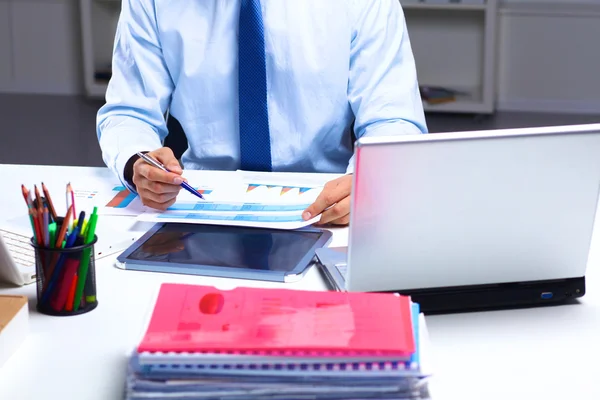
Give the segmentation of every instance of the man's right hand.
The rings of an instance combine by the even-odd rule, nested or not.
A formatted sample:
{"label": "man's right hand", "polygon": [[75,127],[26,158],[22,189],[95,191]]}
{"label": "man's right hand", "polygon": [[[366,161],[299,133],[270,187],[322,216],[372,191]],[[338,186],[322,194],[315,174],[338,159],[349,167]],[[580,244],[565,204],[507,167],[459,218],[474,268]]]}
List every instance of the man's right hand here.
{"label": "man's right hand", "polygon": [[149,207],[160,210],[165,210],[174,203],[181,187],[180,185],[185,179],[181,177],[182,170],[178,161],[170,148],[163,147],[147,154],[162,163],[170,172],[166,172],[145,162],[143,159],[139,158],[133,165],[133,182],[141,199],[143,204]]}

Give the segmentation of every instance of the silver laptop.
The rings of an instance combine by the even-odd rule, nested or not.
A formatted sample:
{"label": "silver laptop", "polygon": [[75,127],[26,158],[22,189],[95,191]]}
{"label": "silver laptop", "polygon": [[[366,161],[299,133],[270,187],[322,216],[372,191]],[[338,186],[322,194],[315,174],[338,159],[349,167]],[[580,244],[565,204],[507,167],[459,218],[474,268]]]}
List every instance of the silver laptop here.
{"label": "silver laptop", "polygon": [[347,249],[318,249],[317,255],[322,271],[333,289],[353,291],[391,291],[409,294],[429,312],[550,303],[583,296],[585,292],[585,275],[600,186],[600,124],[403,136],[391,138],[362,138],[356,142],[355,156],[356,161],[352,199],[349,245]]}

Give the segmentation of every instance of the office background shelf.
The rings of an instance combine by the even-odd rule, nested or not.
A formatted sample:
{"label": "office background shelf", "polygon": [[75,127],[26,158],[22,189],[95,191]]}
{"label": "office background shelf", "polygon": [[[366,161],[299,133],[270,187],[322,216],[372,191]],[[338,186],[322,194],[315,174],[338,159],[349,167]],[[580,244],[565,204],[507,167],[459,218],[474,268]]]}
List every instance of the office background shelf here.
{"label": "office background shelf", "polygon": [[436,86],[468,93],[466,97],[460,96],[453,102],[438,104],[423,103],[425,111],[456,113],[493,113],[495,109],[496,90],[495,86],[497,5],[496,0],[488,0],[484,3],[459,3],[449,2],[443,3],[439,0],[430,3],[411,0],[401,0],[404,12],[416,65],[420,85]]}

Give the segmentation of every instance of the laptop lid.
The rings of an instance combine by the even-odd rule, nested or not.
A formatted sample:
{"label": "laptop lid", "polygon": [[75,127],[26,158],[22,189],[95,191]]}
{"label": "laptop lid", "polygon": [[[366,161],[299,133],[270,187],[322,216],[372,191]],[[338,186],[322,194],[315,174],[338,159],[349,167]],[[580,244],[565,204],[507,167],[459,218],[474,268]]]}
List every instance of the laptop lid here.
{"label": "laptop lid", "polygon": [[358,139],[356,149],[354,183],[352,198],[346,289],[353,291],[416,290],[427,288],[493,284],[584,277],[598,199],[600,179],[600,124],[469,132]]}

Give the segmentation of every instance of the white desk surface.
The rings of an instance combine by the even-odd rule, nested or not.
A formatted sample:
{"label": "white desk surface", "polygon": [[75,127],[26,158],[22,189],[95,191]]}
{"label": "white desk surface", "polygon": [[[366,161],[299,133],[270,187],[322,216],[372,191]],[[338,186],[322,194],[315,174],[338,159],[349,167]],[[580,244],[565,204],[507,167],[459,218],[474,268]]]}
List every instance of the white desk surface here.
{"label": "white desk surface", "polygon": [[[578,304],[552,307],[430,316],[426,318],[432,344],[435,400],[578,399],[600,399],[600,386],[597,381],[600,346],[600,271],[598,263],[599,242],[594,239],[588,270],[587,293]],[[180,282],[230,287],[237,285],[323,290],[325,285],[314,266],[301,282],[287,285],[118,270],[113,266],[114,256],[96,262],[99,307],[90,313],[72,317],[52,317],[39,314],[35,309],[35,285],[14,289],[0,288],[0,294],[24,294],[30,297],[30,333],[25,342],[0,370],[0,399],[68,399],[103,400],[123,398],[126,357],[139,339],[159,286],[163,282]],[[0,220],[12,218],[27,212],[20,191],[21,182],[30,187],[43,180],[54,194],[68,181],[81,188],[87,178],[116,180],[107,169],[91,168],[0,165],[3,193],[0,199]],[[332,245],[346,245],[347,229],[335,229]],[[104,222],[119,223],[126,229],[131,225],[131,218],[103,217]]]}

